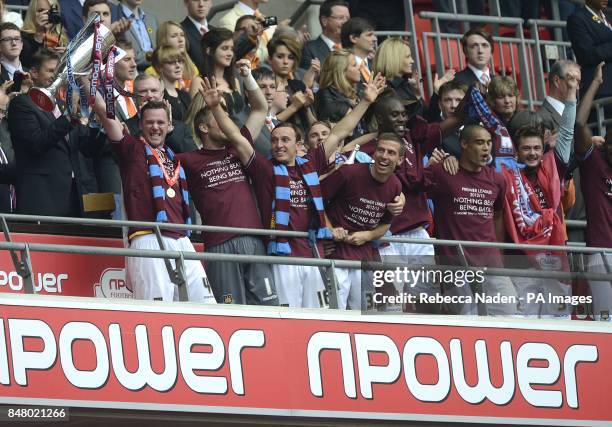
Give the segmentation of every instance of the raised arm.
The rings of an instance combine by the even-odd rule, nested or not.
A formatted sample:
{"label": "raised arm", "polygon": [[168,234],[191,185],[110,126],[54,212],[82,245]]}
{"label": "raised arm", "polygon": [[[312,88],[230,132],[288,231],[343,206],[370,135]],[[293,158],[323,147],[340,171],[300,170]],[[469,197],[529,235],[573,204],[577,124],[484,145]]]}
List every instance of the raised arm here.
{"label": "raised arm", "polygon": [[351,134],[356,127],[368,108],[376,99],[380,93],[384,90],[386,83],[384,78],[379,72],[373,80],[365,85],[363,98],[355,107],[352,111],[333,127],[332,132],[324,143],[325,152],[327,157],[331,156],[340,141],[344,139]]}
{"label": "raised arm", "polygon": [[[95,102],[93,108],[98,117],[99,120],[106,133],[108,140],[113,143],[118,143],[123,139],[124,133],[124,128],[121,122],[116,119],[108,119],[106,112],[106,104],[101,94],[97,93],[95,98]],[[89,85],[85,83],[85,91],[89,93]]]}
{"label": "raised arm", "polygon": [[566,164],[569,162],[571,151],[571,146],[574,136],[574,130],[576,115],[576,104],[578,84],[578,75],[574,72],[570,70],[566,75],[565,78],[568,89],[568,93],[565,102],[565,107],[561,119],[559,129],[559,133],[556,140],[555,151],[561,160]]}
{"label": "raised arm", "polygon": [[585,154],[591,146],[592,142],[591,143],[592,134],[587,125],[588,119],[596,93],[603,82],[603,74],[602,70],[604,63],[602,62],[596,68],[592,82],[582,98],[577,110],[576,117],[574,137],[576,154],[581,155]]}
{"label": "raised arm", "polygon": [[239,71],[239,75],[243,82],[248,100],[251,107],[251,112],[248,117],[245,124],[251,135],[254,141],[258,137],[261,130],[265,123],[265,119],[267,114],[267,102],[262,92],[257,83],[251,74],[251,65],[249,60],[245,59],[242,59],[235,63]]}
{"label": "raised arm", "polygon": [[220,97],[214,76],[210,81],[206,76],[203,80],[203,88],[201,92],[205,103],[210,108],[215,119],[221,130],[230,141],[231,145],[236,149],[239,158],[242,164],[246,167],[253,154],[254,150],[251,144],[241,133],[239,128],[222,108],[220,104]]}

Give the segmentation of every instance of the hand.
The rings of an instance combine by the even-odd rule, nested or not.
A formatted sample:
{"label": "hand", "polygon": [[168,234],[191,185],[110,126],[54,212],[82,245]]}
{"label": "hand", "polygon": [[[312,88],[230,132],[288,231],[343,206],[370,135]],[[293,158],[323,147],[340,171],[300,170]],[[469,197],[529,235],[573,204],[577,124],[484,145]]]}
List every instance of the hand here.
{"label": "hand", "polygon": [[442,163],[444,160],[448,155],[447,153],[440,149],[436,148],[435,148],[431,154],[428,161],[428,166],[439,163]]}
{"label": "hand", "polygon": [[454,79],[456,73],[454,69],[450,69],[440,78],[438,78],[438,74],[436,72],[434,75],[434,80],[433,85],[434,93],[438,94],[440,87],[444,84]]}
{"label": "hand", "polygon": [[597,148],[601,147],[605,142],[605,138],[601,136],[592,136],[591,138],[591,142],[594,147]]}
{"label": "hand", "polygon": [[387,203],[386,207],[389,212],[394,216],[396,216],[402,213],[405,203],[405,197],[403,193],[399,194],[401,195],[395,197],[392,203]]}
{"label": "hand", "polygon": [[360,246],[363,245],[371,240],[370,237],[370,233],[367,231],[358,231],[360,232],[355,232],[347,236],[348,237],[344,240],[348,243],[356,246]]}
{"label": "hand", "polygon": [[213,77],[209,80],[208,76],[203,78],[202,87],[200,92],[206,105],[207,105],[211,108],[217,107],[220,103],[221,97],[217,88],[216,79]]}
{"label": "hand", "polygon": [[304,92],[300,91],[295,93],[291,96],[291,105],[292,105],[298,110],[305,106],[307,101],[307,96]]}
{"label": "hand", "polygon": [[416,98],[421,98],[422,96],[421,87],[421,83],[422,81],[420,73],[416,70],[407,80]]}
{"label": "hand", "polygon": [[302,46],[304,44],[311,39],[311,35],[308,31],[307,25],[303,25],[299,30],[298,28],[298,36],[299,34],[298,40]]}
{"label": "hand", "polygon": [[173,129],[173,124],[172,109],[171,105],[168,100],[164,99],[163,101],[168,111],[170,127],[169,128],[168,133],[172,131]]}
{"label": "hand", "polygon": [[288,17],[287,19],[282,20],[277,23],[279,27],[290,27],[291,25],[291,21]]}
{"label": "hand", "polygon": [[6,95],[9,95],[9,90],[13,84],[13,80],[10,80],[5,82],[1,85],[0,86],[0,91]]}
{"label": "hand", "polygon": [[34,86],[34,83],[30,73],[29,72],[25,72],[23,73],[24,77],[22,81],[20,91],[17,93],[26,93],[28,92],[30,88]]}
{"label": "hand", "polygon": [[346,239],[348,235],[348,231],[341,227],[336,227],[338,228],[332,228],[332,232],[333,238],[336,241],[343,241]]}
{"label": "hand", "polygon": [[459,163],[456,157],[452,156],[447,156],[445,160],[444,158],[443,166],[444,170],[449,174],[453,176],[456,175],[459,170]]}
{"label": "hand", "polygon": [[307,107],[313,105],[315,99],[314,94],[311,89],[306,89],[305,93],[306,101],[304,105],[305,106]]}
{"label": "hand", "polygon": [[241,77],[248,77],[251,73],[251,64],[250,60],[249,60],[245,58],[238,60],[235,64],[235,65],[238,70]]}
{"label": "hand", "polygon": [[321,67],[321,63],[319,59],[315,58],[311,60],[310,69],[311,70],[317,75],[320,73]]}
{"label": "hand", "polygon": [[374,78],[374,79],[369,82],[365,84],[363,96],[365,100],[371,103],[375,102],[379,94],[383,92],[383,91],[386,86],[386,79],[379,72]]}
{"label": "hand", "polygon": [[602,60],[597,66],[594,73],[592,84],[597,84],[595,85],[599,86],[604,83],[603,82],[603,67],[605,64]]}
{"label": "hand", "polygon": [[61,56],[62,55],[65,53],[66,49],[66,47],[64,46],[57,46],[50,49],[54,51],[54,52]]}
{"label": "hand", "polygon": [[112,23],[110,29],[113,34],[113,35],[117,36],[121,35],[127,31],[130,27],[131,25],[131,21],[126,18],[122,18]]}

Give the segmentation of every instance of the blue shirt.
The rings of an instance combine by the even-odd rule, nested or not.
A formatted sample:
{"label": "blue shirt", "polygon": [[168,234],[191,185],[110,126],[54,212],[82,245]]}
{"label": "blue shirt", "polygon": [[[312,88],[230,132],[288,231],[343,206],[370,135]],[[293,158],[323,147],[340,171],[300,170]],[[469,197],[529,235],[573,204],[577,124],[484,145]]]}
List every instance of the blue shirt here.
{"label": "blue shirt", "polygon": [[145,16],[146,16],[143,10],[139,8],[140,16],[135,15],[125,4],[121,4],[122,9],[123,13],[126,17],[130,19],[132,25],[136,31],[139,44],[143,51],[147,52],[153,50],[152,44],[147,27],[144,21]]}

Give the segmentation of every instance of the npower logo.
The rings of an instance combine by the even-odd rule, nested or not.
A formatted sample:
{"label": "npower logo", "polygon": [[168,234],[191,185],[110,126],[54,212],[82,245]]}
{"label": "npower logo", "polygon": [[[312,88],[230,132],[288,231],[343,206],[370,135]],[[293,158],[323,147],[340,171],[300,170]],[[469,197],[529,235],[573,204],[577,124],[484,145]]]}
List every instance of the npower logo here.
{"label": "npower logo", "polygon": [[[42,292],[49,293],[61,294],[63,285],[69,278],[69,275],[65,273],[61,273],[57,274],[49,272],[37,273],[33,274],[33,286],[36,293]],[[14,292],[22,292],[24,285],[23,279],[16,271],[8,271],[0,270],[0,292],[7,291],[7,290]]]}
{"label": "npower logo", "polygon": [[127,288],[125,277],[125,269],[109,268],[102,272],[98,283],[94,284],[94,295],[98,298],[126,298],[130,299],[134,297],[128,286]]}

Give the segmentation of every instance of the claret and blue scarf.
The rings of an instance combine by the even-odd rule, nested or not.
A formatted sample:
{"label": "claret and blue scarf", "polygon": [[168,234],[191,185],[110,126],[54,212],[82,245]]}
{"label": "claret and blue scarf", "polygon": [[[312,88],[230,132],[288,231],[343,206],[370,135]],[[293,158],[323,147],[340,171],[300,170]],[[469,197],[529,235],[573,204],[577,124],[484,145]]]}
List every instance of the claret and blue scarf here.
{"label": "claret and blue scarf", "polygon": [[[316,220],[311,222],[311,226],[309,230],[309,238],[311,242],[321,238],[332,238],[331,231],[325,226],[324,205],[318,174],[314,169],[311,162],[306,159],[301,157],[296,157],[296,166],[300,171],[311,196],[311,199],[317,211],[317,216]],[[274,162],[274,173],[275,195],[272,205],[272,216],[270,225],[270,229],[284,231],[288,231],[289,221],[290,199],[290,180],[287,168],[284,164]],[[287,237],[272,237],[269,242],[268,247],[268,254],[273,255],[286,255],[291,254],[291,247]]]}

